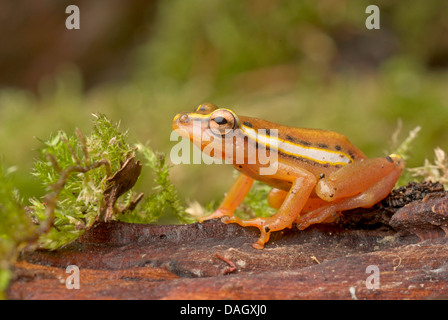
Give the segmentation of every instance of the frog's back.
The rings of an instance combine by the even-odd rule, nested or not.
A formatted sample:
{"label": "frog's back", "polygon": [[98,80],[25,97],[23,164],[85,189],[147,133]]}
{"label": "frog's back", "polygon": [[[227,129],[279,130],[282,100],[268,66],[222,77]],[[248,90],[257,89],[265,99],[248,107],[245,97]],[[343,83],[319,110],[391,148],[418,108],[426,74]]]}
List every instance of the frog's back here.
{"label": "frog's back", "polygon": [[337,132],[319,129],[296,128],[280,125],[267,121],[259,119],[240,116],[242,130],[250,130],[260,132],[265,132],[258,130],[262,129],[266,130],[267,135],[273,136],[273,130],[276,130],[278,141],[279,160],[288,162],[292,161],[296,162],[307,170],[314,173],[316,176],[333,171],[349,163],[367,158],[363,152],[351,143],[347,137]]}

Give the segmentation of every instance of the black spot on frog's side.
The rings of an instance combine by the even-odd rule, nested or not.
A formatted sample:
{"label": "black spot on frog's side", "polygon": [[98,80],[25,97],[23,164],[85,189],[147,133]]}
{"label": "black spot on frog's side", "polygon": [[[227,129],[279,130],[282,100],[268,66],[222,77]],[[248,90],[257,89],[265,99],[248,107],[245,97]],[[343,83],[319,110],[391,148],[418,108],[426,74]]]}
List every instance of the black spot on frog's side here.
{"label": "black spot on frog's side", "polygon": [[354,160],[355,160],[355,156],[353,151],[349,150],[347,151],[349,152],[347,152],[351,159]]}
{"label": "black spot on frog's side", "polygon": [[312,144],[313,143],[303,140],[297,139],[289,135],[286,135],[286,140],[287,140],[295,144],[298,144],[304,146],[311,146]]}
{"label": "black spot on frog's side", "polygon": [[320,143],[321,144],[317,144],[317,147],[321,149],[328,149],[328,145]]}
{"label": "black spot on frog's side", "polygon": [[291,142],[296,143],[296,139],[290,136],[291,135],[286,135],[286,140],[290,141]]}
{"label": "black spot on frog's side", "polygon": [[245,121],[244,120],[243,124],[248,127],[253,128],[253,126],[251,122]]}
{"label": "black spot on frog's side", "polygon": [[306,146],[312,146],[312,143],[304,140],[301,140],[300,139],[299,144]]}

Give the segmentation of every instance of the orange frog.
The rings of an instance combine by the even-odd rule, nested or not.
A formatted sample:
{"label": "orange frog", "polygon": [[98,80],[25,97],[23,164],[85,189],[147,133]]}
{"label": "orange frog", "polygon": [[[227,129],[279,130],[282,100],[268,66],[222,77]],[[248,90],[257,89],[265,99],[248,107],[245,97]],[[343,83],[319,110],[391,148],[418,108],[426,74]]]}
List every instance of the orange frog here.
{"label": "orange frog", "polygon": [[[343,135],[332,131],[287,127],[264,120],[237,115],[229,109],[219,108],[212,104],[202,104],[194,112],[178,113],[173,120],[173,129],[181,135],[188,138],[203,151],[207,150],[212,157],[221,158],[232,164],[240,173],[217,210],[208,216],[201,218],[200,222],[219,217],[224,223],[236,223],[242,226],[254,226],[260,229],[261,236],[252,246],[257,249],[263,249],[270,236],[271,232],[289,228],[295,223],[300,231],[313,224],[320,223],[335,217],[339,212],[360,207],[371,207],[389,194],[403,171],[405,163],[400,156],[392,154],[385,157],[369,159]],[[251,187],[255,179],[273,187],[268,196],[269,205],[279,210],[271,217],[261,217],[244,220],[233,215],[234,211],[244,199]],[[251,148],[256,151],[262,148],[272,161],[268,163],[256,152],[250,152]],[[267,170],[269,165],[276,170]]]}

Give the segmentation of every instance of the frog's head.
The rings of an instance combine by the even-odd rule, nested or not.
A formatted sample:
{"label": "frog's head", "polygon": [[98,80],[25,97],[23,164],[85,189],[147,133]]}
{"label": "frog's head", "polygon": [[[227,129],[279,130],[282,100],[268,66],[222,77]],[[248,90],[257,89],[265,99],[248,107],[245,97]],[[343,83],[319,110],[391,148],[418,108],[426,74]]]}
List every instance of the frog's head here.
{"label": "frog's head", "polygon": [[224,152],[225,148],[233,150],[234,144],[234,136],[235,130],[239,128],[240,122],[237,115],[229,109],[221,108],[209,103],[199,105],[194,112],[185,112],[177,114],[173,120],[173,129],[182,136],[189,139],[199,147],[202,151],[211,156],[219,158],[224,158]]}

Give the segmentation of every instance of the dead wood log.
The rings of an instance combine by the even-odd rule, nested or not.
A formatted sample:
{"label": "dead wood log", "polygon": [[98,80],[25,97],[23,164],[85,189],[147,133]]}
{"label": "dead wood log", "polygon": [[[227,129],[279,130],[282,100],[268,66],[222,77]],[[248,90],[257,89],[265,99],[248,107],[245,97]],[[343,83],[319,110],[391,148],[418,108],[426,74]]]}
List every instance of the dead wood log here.
{"label": "dead wood log", "polygon": [[[303,231],[293,229],[274,233],[265,250],[255,250],[251,245],[258,236],[258,229],[223,224],[219,221],[187,225],[142,225],[114,222],[99,222],[75,242],[56,251],[37,250],[23,253],[15,266],[15,277],[7,292],[9,298],[14,299],[274,299],[414,299],[447,298],[448,288],[448,239],[444,233],[437,233],[438,237],[422,241],[416,231],[420,225],[427,229],[443,229],[446,215],[446,193],[429,192],[409,201],[399,202],[400,194],[392,194],[393,199],[389,199],[369,211],[360,210],[346,213],[334,224],[313,226]],[[80,271],[80,290],[68,290],[65,283],[69,274],[65,273],[67,265],[77,265]],[[410,186],[414,191],[422,186]]]}

